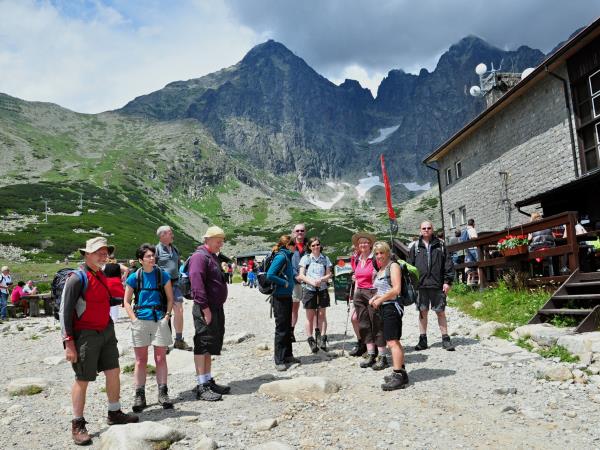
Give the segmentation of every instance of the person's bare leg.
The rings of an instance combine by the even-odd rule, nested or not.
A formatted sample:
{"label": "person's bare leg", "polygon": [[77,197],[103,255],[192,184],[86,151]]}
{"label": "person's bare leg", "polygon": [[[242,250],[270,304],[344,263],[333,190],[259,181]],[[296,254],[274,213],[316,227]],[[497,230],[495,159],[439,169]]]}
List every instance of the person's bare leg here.
{"label": "person's bare leg", "polygon": [[108,370],[104,371],[105,376],[106,380],[106,390],[107,396],[109,403],[115,403],[119,402],[120,396],[120,369],[118,368]]}
{"label": "person's bare leg", "polygon": [[445,313],[445,311],[438,311],[440,312],[436,312],[437,316],[438,324],[442,335],[446,335],[448,334],[447,325],[447,319]]}
{"label": "person's bare leg", "polygon": [[86,399],[87,388],[89,383],[88,381],[75,380],[72,386],[71,392],[73,413],[74,417],[83,417],[84,410]]}
{"label": "person's bare leg", "polygon": [[428,317],[428,310],[420,310],[419,313],[419,330],[421,335],[426,335],[427,331]]}
{"label": "person's bare leg", "polygon": [[204,375],[210,373],[211,369],[211,354],[203,354],[201,355],[194,355],[194,359],[196,370],[196,375]]}
{"label": "person's bare leg", "polygon": [[135,358],[134,379],[136,387],[145,386],[146,382],[147,373],[148,353],[148,347],[134,347]]}
{"label": "person's bare leg", "polygon": [[167,364],[166,353],[167,347],[158,347],[154,346],[154,358],[156,366],[156,376],[157,384],[167,384],[167,380],[168,370]]}
{"label": "person's bare leg", "polygon": [[326,308],[320,308],[318,311],[319,316],[318,324],[319,322],[319,328],[322,336],[327,334],[327,321]]}
{"label": "person's bare leg", "polygon": [[313,336],[313,323],[315,322],[314,317],[315,319],[315,310],[311,309],[306,309],[306,319],[305,330],[307,337],[309,337]]}
{"label": "person's bare leg", "polygon": [[403,348],[401,344],[398,340],[387,341],[387,346],[390,350],[392,356],[393,370],[400,370],[404,364],[404,353]]}
{"label": "person's bare leg", "polygon": [[298,319],[299,312],[300,302],[293,302],[292,305],[292,315],[291,326],[294,327],[296,326]]}
{"label": "person's bare leg", "polygon": [[176,334],[182,334],[183,332],[184,319],[183,314],[183,302],[173,302],[173,324]]}

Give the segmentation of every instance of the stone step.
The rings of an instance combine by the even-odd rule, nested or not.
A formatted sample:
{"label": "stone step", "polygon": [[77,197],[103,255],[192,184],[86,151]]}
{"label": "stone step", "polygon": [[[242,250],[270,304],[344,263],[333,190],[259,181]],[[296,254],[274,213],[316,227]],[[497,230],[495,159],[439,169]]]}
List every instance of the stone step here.
{"label": "stone step", "polygon": [[551,309],[543,309],[539,311],[539,314],[551,315],[587,315],[593,311],[593,309],[578,309],[556,308]]}

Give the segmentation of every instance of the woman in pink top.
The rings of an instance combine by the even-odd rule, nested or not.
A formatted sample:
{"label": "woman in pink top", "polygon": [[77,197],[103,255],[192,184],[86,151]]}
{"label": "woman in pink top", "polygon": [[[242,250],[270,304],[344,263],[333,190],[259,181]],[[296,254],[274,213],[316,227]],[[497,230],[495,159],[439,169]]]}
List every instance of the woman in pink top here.
{"label": "woman in pink top", "polygon": [[358,320],[361,338],[366,345],[368,354],[368,359],[360,364],[361,369],[370,367],[374,370],[381,370],[389,367],[387,351],[383,334],[383,324],[380,312],[369,305],[369,300],[375,295],[376,291],[373,286],[373,281],[377,271],[375,260],[372,254],[372,248],[376,237],[368,233],[358,233],[352,236],[353,245],[358,248],[359,254],[354,260],[353,268],[356,285],[353,302]]}

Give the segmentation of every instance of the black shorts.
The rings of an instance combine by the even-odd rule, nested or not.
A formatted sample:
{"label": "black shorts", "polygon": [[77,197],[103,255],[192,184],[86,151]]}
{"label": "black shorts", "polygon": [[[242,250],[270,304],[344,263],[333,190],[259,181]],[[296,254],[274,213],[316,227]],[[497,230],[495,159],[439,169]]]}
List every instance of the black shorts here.
{"label": "black shorts", "polygon": [[330,306],[330,299],[328,290],[313,291],[303,288],[302,299],[303,304],[305,309],[317,309],[317,299],[318,301],[318,308],[325,308]]}
{"label": "black shorts", "polygon": [[396,340],[400,340],[402,333],[402,327],[403,307],[392,304],[383,304],[381,308],[383,319],[383,333],[385,341]]}
{"label": "black shorts", "polygon": [[117,339],[115,333],[114,326],[111,321],[108,326],[103,330],[99,331],[91,330],[83,330],[74,332],[74,339],[78,357],[77,362],[72,365],[77,380],[84,381],[94,381],[98,373],[107,370],[119,368],[119,354],[117,346]]}
{"label": "black shorts", "polygon": [[419,311],[431,309],[435,312],[441,312],[445,310],[446,304],[446,297],[442,290],[437,288],[420,288],[418,291],[418,298],[416,303],[416,307]]}
{"label": "black shorts", "polygon": [[201,355],[205,354],[216,355],[220,355],[223,345],[223,340],[225,332],[225,317],[223,307],[211,308],[211,313],[212,317],[209,325],[207,325],[201,307],[195,302],[192,311],[195,331],[194,340],[194,355]]}

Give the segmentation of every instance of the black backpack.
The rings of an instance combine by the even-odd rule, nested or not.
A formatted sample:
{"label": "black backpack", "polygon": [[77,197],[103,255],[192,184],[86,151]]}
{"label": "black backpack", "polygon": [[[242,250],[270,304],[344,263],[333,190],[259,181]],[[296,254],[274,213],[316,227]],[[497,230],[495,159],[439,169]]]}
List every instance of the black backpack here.
{"label": "black backpack", "polygon": [[[261,293],[267,295],[272,295],[276,288],[276,284],[271,281],[267,279],[267,272],[271,265],[275,257],[279,253],[273,252],[262,261],[259,267],[257,276],[258,288]],[[285,262],[277,275],[281,277],[287,268],[287,258],[285,258]]]}
{"label": "black backpack", "polygon": [[[136,283],[134,290],[135,298],[133,304],[133,310],[136,312],[141,309],[151,309],[153,313],[154,321],[158,322],[158,317],[156,313],[159,310],[166,314],[168,303],[164,287],[162,272],[161,268],[155,267],[154,272],[156,279],[156,288],[145,288],[142,286],[143,276],[141,268],[136,271]],[[139,305],[138,302],[140,291],[158,291],[160,298],[160,305]]]}
{"label": "black backpack", "polygon": [[53,314],[55,319],[59,321],[59,313],[62,299],[62,295],[66,281],[70,276],[74,274],[79,277],[82,284],[82,291],[80,295],[83,297],[88,285],[88,279],[84,270],[80,269],[65,268],[58,271],[55,275],[51,284],[51,293],[53,301]]}

